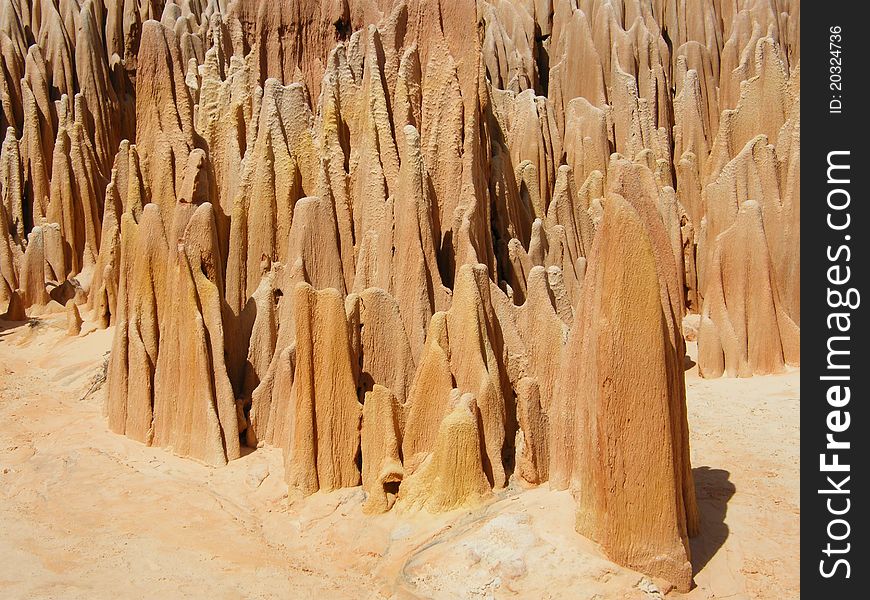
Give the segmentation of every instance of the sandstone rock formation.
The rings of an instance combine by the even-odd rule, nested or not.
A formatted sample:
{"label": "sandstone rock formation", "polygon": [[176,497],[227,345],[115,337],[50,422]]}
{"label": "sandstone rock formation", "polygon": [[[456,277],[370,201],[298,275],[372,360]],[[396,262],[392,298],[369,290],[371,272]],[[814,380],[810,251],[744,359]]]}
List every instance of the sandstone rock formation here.
{"label": "sandstone rock formation", "polygon": [[[700,314],[698,370],[705,377],[775,373],[800,361],[800,72],[799,5],[757,0],[736,3],[614,0],[278,0],[0,1],[0,309],[9,321],[67,309],[71,334],[81,317],[101,328],[114,326],[105,411],[112,431],[218,466],[263,443],[284,448],[286,480],[296,496],[362,484],[367,513],[399,508],[441,511],[479,503],[512,481],[580,491],[578,527],[616,560],[688,588],[691,582],[686,540],[696,527],[684,408],[682,316]],[[622,462],[601,462],[599,449]]]}
{"label": "sandstone rock formation", "polygon": [[285,459],[288,483],[306,495],[322,489],[328,491],[360,484],[360,471],[356,461],[359,453],[361,408],[357,398],[355,372],[352,360],[348,327],[340,294],[334,289],[317,291],[304,282],[297,285],[293,295],[296,327],[296,366],[290,399],[291,431],[285,451]]}
{"label": "sandstone rock formation", "polygon": [[490,492],[491,488],[484,471],[483,457],[486,452],[481,443],[480,417],[474,397],[471,393],[461,394],[456,389],[451,397],[455,406],[440,423],[433,451],[427,457],[414,473],[405,480],[399,490],[399,503],[404,508],[424,508],[434,513],[481,503]]}
{"label": "sandstone rock formation", "polygon": [[389,511],[393,503],[404,474],[401,459],[400,448],[401,422],[399,417],[400,405],[389,389],[378,384],[365,396],[361,434],[362,468],[362,485],[368,497],[364,510],[372,513]]}
{"label": "sandstone rock formation", "polygon": [[[579,325],[581,332],[573,341],[581,343],[581,354],[592,359],[576,385],[577,459],[573,475],[578,497],[577,530],[600,542],[609,556],[640,571],[663,577],[685,591],[691,587],[692,569],[689,560],[688,536],[696,534],[699,524],[690,464],[682,364],[684,352],[672,308],[663,293],[652,242],[638,211],[618,195],[606,199],[604,220],[592,250]],[[665,513],[667,518],[650,518],[651,514]],[[570,387],[562,385],[562,391],[570,395]]]}
{"label": "sandstone rock formation", "polygon": [[77,305],[74,299],[68,300],[66,305],[67,313],[67,335],[76,336],[80,334],[82,325],[83,322]]}

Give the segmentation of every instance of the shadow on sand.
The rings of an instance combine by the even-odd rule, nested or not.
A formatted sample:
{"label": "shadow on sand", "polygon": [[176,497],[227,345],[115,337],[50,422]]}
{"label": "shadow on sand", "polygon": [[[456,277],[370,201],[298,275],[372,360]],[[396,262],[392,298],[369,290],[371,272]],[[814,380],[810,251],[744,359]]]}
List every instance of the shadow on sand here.
{"label": "shadow on sand", "polygon": [[725,522],[728,502],[736,492],[736,488],[729,478],[730,474],[727,470],[709,468],[705,466],[693,469],[697,500],[700,516],[700,533],[690,540],[691,561],[693,569],[693,576],[702,570],[723,545],[729,536],[729,529]]}
{"label": "shadow on sand", "polygon": [[26,325],[32,328],[39,326],[40,322],[37,318],[30,318],[24,321],[13,321],[5,320],[1,312],[0,314],[0,338],[6,337],[14,333],[15,329],[22,327]]}

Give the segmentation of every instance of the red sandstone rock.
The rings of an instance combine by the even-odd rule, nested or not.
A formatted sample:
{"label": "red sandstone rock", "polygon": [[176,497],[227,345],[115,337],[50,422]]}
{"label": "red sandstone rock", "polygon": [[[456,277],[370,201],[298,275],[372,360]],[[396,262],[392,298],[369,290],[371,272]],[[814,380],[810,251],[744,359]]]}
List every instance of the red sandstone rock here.
{"label": "red sandstone rock", "polygon": [[[304,494],[363,484],[368,512],[389,511],[398,490],[399,505],[441,511],[482,502],[511,478],[561,489],[583,482],[579,525],[617,561],[688,587],[686,540],[695,523],[683,401],[681,317],[700,312],[699,366],[702,376],[767,374],[800,361],[800,82],[799,5],[654,3],[527,0],[395,0],[174,2],[0,0],[0,303],[9,318],[68,308],[72,333],[78,309],[99,327],[115,326],[105,409],[111,430],[218,466],[241,455],[241,443],[284,447],[287,481]],[[597,448],[626,458],[623,472],[598,460]],[[656,400],[627,425],[642,393]],[[640,468],[654,484],[639,489]]]}

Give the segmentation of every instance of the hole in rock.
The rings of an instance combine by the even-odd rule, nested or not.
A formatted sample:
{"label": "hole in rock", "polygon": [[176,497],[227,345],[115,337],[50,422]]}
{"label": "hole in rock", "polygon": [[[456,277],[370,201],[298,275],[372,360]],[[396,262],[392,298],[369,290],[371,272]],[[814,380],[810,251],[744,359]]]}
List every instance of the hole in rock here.
{"label": "hole in rock", "polygon": [[399,491],[400,481],[388,481],[383,483],[383,487],[384,491],[387,495],[397,496]]}
{"label": "hole in rock", "polygon": [[333,24],[335,29],[336,39],[344,41],[344,40],[348,39],[352,31],[351,25],[347,19],[341,18],[337,20]]}

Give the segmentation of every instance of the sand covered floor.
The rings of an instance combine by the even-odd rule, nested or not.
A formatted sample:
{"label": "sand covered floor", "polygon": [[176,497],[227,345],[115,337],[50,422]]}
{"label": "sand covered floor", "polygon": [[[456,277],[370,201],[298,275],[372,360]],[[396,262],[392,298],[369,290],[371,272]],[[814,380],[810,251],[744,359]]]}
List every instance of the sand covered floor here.
{"label": "sand covered floor", "polygon": [[[85,324],[82,337],[68,338],[64,316],[0,324],[0,598],[316,598],[320,599],[501,598],[643,599],[660,597],[654,582],[610,562],[588,541],[573,532],[573,501],[569,493],[508,488],[483,508],[438,515],[388,513],[377,517],[363,516],[361,487],[315,496],[288,506],[281,451],[270,447],[251,451],[225,468],[211,468],[108,432],[102,412],[103,390],[99,385],[114,332]],[[687,373],[692,458],[702,520],[702,534],[691,543],[697,587],[687,595],[667,594],[675,598],[758,598],[784,600],[799,597],[799,372],[746,379],[700,380],[696,367]]]}

